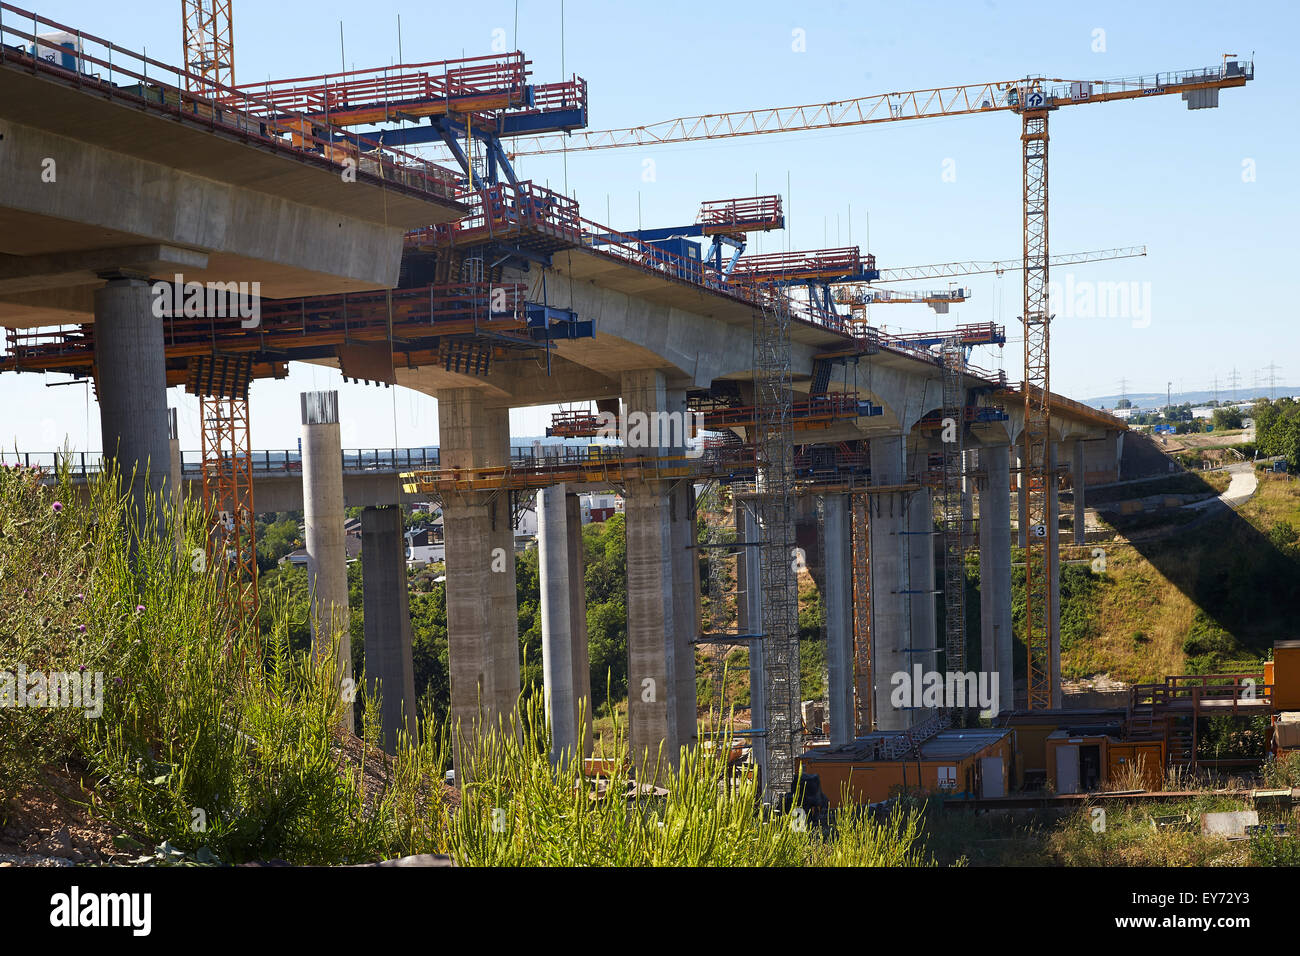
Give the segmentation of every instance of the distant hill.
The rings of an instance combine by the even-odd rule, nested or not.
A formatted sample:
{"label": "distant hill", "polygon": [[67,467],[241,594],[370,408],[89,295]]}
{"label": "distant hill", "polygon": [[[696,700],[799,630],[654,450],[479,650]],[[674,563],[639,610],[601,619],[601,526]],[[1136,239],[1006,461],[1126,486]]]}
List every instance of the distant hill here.
{"label": "distant hill", "polygon": [[[1134,405],[1142,408],[1163,407],[1168,404],[1166,392],[1150,393],[1131,392],[1124,396],[1118,394],[1081,399],[1084,403],[1097,408],[1114,408],[1123,397],[1127,397]],[[1276,389],[1258,388],[1220,389],[1217,394],[1219,402],[1249,402],[1261,397],[1267,398],[1273,390],[1278,397],[1300,395],[1300,386],[1288,386],[1279,384]],[[1186,403],[1201,404],[1215,400],[1216,393],[1211,390],[1176,392],[1172,394],[1172,404],[1179,405]]]}

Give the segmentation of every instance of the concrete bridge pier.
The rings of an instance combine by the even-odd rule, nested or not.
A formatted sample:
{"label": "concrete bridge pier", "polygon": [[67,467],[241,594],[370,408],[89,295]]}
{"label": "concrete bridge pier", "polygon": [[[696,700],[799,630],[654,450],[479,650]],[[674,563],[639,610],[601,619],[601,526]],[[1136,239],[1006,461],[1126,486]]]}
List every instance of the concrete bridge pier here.
{"label": "concrete bridge pier", "polygon": [[362,560],[365,642],[365,673],[368,693],[380,697],[381,743],[389,754],[395,753],[400,732],[405,731],[413,744],[417,741],[418,727],[414,686],[412,653],[413,635],[410,617],[403,515],[400,506],[365,507],[361,512]]}
{"label": "concrete bridge pier", "polygon": [[1053,570],[1049,586],[1051,591],[1050,647],[1051,659],[1051,699],[1053,708],[1062,708],[1060,622],[1060,579],[1059,492],[1059,481],[1057,473],[1059,450],[1059,443],[1052,440],[1049,444],[1049,456],[1048,483],[1052,519],[1048,525],[1048,546],[1058,558],[1053,564]]}
{"label": "concrete bridge pier", "polygon": [[[910,653],[905,657],[909,671],[918,663],[924,671],[940,670],[937,605],[941,598],[936,579],[936,563],[939,543],[935,531],[933,494],[928,486],[910,494],[907,511],[907,546],[911,564],[910,574],[911,602],[911,634]],[[929,444],[922,441],[912,452],[910,474],[919,476],[926,470]],[[919,723],[931,715],[929,709],[912,711],[912,723]]]}
{"label": "concrete bridge pier", "polygon": [[999,688],[995,709],[999,712],[1014,707],[1014,637],[1012,621],[1009,459],[1011,450],[1005,445],[982,446],[978,453],[984,476],[979,492],[979,546],[981,637],[981,671],[998,674]]}
{"label": "concrete bridge pier", "polygon": [[1086,542],[1085,519],[1085,448],[1082,441],[1077,440],[1072,443],[1072,464],[1073,520],[1073,544],[1083,546]]}
{"label": "concrete bridge pier", "polygon": [[585,601],[579,498],[567,495],[563,484],[537,491],[539,566],[541,598],[543,670],[545,704],[552,737],[551,758],[557,765],[591,753],[591,728],[590,675],[586,642]]}
{"label": "concrete bridge pier", "polygon": [[[459,779],[469,776],[460,742],[478,738],[489,729],[509,727],[516,710],[520,687],[520,671],[512,518],[508,495],[472,491],[446,494],[443,505],[446,552],[446,583],[452,724],[456,740],[456,765]],[[462,387],[437,392],[442,468],[475,468],[506,465],[509,459],[508,409],[487,408],[480,390]]]}
{"label": "concrete bridge pier", "polygon": [[[317,660],[334,652],[340,683],[352,680],[349,603],[344,526],[345,519],[340,428],[338,413],[337,391],[301,392],[303,506],[313,655]],[[353,708],[350,703],[344,708],[343,725],[351,731],[353,724]]]}
{"label": "concrete bridge pier", "polygon": [[850,524],[850,496],[841,494],[823,496],[823,570],[826,619],[828,673],[828,717],[830,724],[830,744],[836,746],[849,743],[854,738],[853,619],[852,567]]}
{"label": "concrete bridge pier", "polygon": [[694,747],[697,736],[698,700],[696,684],[696,639],[700,636],[699,567],[695,544],[695,493],[693,484],[689,479],[676,483],[669,496],[670,530],[672,541],[672,575],[675,690],[679,739],[682,746]]}
{"label": "concrete bridge pier", "polygon": [[143,528],[148,516],[146,494],[154,494],[153,517],[161,521],[171,462],[168,425],[164,335],[162,320],[153,315],[150,283],[144,278],[118,273],[106,274],[107,284],[94,291],[96,387],[100,409],[102,446],[106,455],[116,461],[124,488],[129,485],[138,527]]}
{"label": "concrete bridge pier", "polygon": [[[913,711],[895,707],[890,700],[895,684],[890,679],[897,673],[911,673],[912,613],[913,595],[908,594],[911,563],[908,559],[909,547],[920,547],[908,534],[909,492],[890,492],[872,495],[869,500],[872,511],[870,521],[871,572],[872,656],[876,726],[881,731],[904,730],[913,723]],[[880,485],[901,484],[906,480],[904,436],[899,435],[872,439],[869,443],[873,483]]]}
{"label": "concrete bridge pier", "polygon": [[593,751],[593,705],[588,637],[585,577],[585,549],[583,534],[581,498],[575,494],[566,494],[565,499],[569,580],[570,618],[573,636],[572,649],[573,684],[575,703],[579,714],[578,731],[582,755],[589,758]]}
{"label": "concrete bridge pier", "polygon": [[1016,458],[1018,465],[1017,487],[1018,499],[1018,543],[1020,548],[1027,548],[1028,518],[1029,511],[1028,498],[1027,463],[1023,441],[1016,443]]}
{"label": "concrete bridge pier", "polygon": [[[681,741],[679,726],[677,648],[671,493],[665,482],[651,480],[628,483],[625,496],[629,678],[629,747],[636,778],[648,782],[652,776],[662,779],[667,768],[677,766]],[[625,416],[668,411],[663,373],[654,369],[622,373],[622,390]],[[632,452],[656,457],[661,449],[655,447],[632,448]]]}
{"label": "concrete bridge pier", "polygon": [[182,456],[178,432],[178,409],[168,407],[169,457],[170,464],[169,477],[169,503],[174,515],[173,536],[178,555],[182,553],[184,542],[184,490]]}

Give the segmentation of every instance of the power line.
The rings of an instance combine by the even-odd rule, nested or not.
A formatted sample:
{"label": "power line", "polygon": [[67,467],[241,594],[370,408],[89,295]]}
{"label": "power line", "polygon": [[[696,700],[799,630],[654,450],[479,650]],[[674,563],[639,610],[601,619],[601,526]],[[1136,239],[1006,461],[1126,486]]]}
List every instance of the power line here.
{"label": "power line", "polygon": [[1263,369],[1269,373],[1270,401],[1276,401],[1276,373],[1281,368],[1274,363],[1271,363]]}

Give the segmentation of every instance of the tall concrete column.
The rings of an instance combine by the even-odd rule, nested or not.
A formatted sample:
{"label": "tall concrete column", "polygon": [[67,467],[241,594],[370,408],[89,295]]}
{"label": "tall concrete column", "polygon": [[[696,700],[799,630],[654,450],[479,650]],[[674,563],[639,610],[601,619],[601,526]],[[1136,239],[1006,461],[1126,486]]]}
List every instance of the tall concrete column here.
{"label": "tall concrete column", "polygon": [[153,516],[160,519],[170,467],[165,350],[162,320],[153,314],[150,285],[145,279],[114,276],[94,294],[96,390],[100,407],[102,447],[106,456],[115,458],[124,488],[130,486],[137,523],[142,528],[148,514],[145,501],[147,492],[155,495]]}
{"label": "tall concrete column", "polygon": [[[319,659],[334,653],[340,682],[352,680],[347,577],[344,523],[345,519],[340,431],[336,391],[301,392],[303,499],[308,582],[310,601],[313,656]],[[353,709],[349,705],[344,715],[344,724],[351,730]]]}
{"label": "tall concrete column", "polygon": [[590,662],[586,613],[585,562],[581,500],[578,495],[566,495],[566,516],[570,597],[570,622],[573,636],[571,656],[572,661],[574,698],[579,710],[578,732],[583,757],[591,757],[593,748],[593,713]]}
{"label": "tall concrete column", "polygon": [[683,746],[692,747],[696,741],[698,710],[696,680],[696,640],[700,634],[699,611],[699,568],[696,550],[692,547],[695,542],[695,528],[692,519],[694,508],[694,488],[690,480],[679,482],[670,494],[670,517],[672,540],[672,574],[674,649],[676,680],[675,691],[679,739]]}
{"label": "tall concrete column", "polygon": [[[696,742],[698,722],[698,698],[696,684],[696,639],[700,636],[699,571],[698,553],[694,548],[696,533],[693,517],[695,508],[695,492],[693,482],[688,479],[676,481],[668,491],[672,542],[673,656],[675,672],[675,698],[679,741],[682,746],[693,747]],[[664,407],[680,425],[675,432],[671,426],[667,435],[660,434],[659,439],[668,443],[659,449],[660,453],[672,457],[684,456],[687,450],[689,416],[686,389],[664,386]]]}
{"label": "tall concrete column", "polygon": [[[760,635],[762,631],[762,588],[760,533],[757,517],[749,501],[737,501],[736,510],[738,537],[745,544],[742,557],[738,563],[738,621],[741,634]],[[748,651],[751,728],[756,730],[766,728],[764,660],[762,639],[752,636],[746,643]],[[762,779],[766,779],[766,752],[763,737],[754,737],[751,741],[752,751]]]}
{"label": "tall concrete column", "polygon": [[182,456],[178,432],[177,408],[167,409],[168,421],[170,470],[169,468],[169,501],[173,514],[173,535],[178,554],[182,553],[184,542],[184,492]]}
{"label": "tall concrete column", "polygon": [[1073,523],[1073,536],[1075,545],[1084,545],[1086,541],[1085,520],[1085,459],[1083,442],[1077,440],[1073,443],[1072,451]]}
{"label": "tall concrete column", "polygon": [[1009,450],[1008,446],[984,446],[979,449],[979,457],[985,477],[979,493],[979,547],[981,622],[981,668],[985,673],[998,674],[998,712],[1014,708],[1014,637],[1012,619]]}
{"label": "tall concrete column", "polygon": [[[519,654],[513,544],[509,501],[503,496],[480,492],[446,494],[443,505],[446,552],[446,585],[452,722],[459,735],[456,750],[457,771],[463,780],[468,771],[459,742],[491,729],[509,727],[519,696]],[[476,468],[507,464],[509,452],[508,410],[487,409],[479,389],[446,389],[438,393],[441,466],[445,468]]]}
{"label": "tall concrete column", "polygon": [[[872,652],[876,728],[882,731],[904,730],[911,725],[914,718],[913,711],[894,707],[890,699],[895,686],[891,679],[895,673],[911,673],[910,649],[912,636],[911,594],[908,530],[908,494],[901,491],[871,495],[868,502],[872,510],[870,521]],[[904,439],[901,435],[871,439],[870,446],[872,480],[875,485],[902,484],[906,479]]]}
{"label": "tall concrete column", "polygon": [[963,551],[977,546],[975,525],[974,521],[975,483],[971,476],[972,472],[976,470],[977,453],[976,449],[963,449],[962,454],[962,477],[961,481],[963,530],[962,541]]}
{"label": "tall concrete column", "polygon": [[178,431],[177,408],[169,408],[167,412],[169,445],[169,477],[168,496],[171,506],[175,509],[183,508],[183,477],[182,458]]}
{"label": "tall concrete column", "polygon": [[828,674],[828,716],[830,724],[830,744],[836,746],[849,743],[854,736],[853,606],[850,519],[850,498],[846,495],[826,495],[823,499],[823,541]]}
{"label": "tall concrete column", "polygon": [[395,754],[400,731],[405,731],[414,744],[418,733],[412,654],[413,635],[410,617],[403,511],[397,506],[363,508],[361,517],[365,652],[365,672],[369,695],[379,693],[381,738],[385,751]]}
{"label": "tall concrete column", "polygon": [[578,749],[577,701],[575,697],[573,655],[574,637],[565,487],[561,485],[538,490],[536,497],[538,528],[539,569],[542,628],[542,657],[545,705],[551,732],[551,760],[558,765],[573,761]]}
{"label": "tall concrete column", "polygon": [[1049,444],[1050,457],[1047,483],[1049,491],[1052,520],[1048,524],[1048,546],[1055,557],[1050,584],[1051,594],[1050,649],[1051,656],[1052,706],[1058,708],[1062,707],[1060,621],[1060,560],[1059,537],[1059,505],[1057,468],[1058,462],[1058,443],[1052,440]]}
{"label": "tall concrete column", "polygon": [[1029,517],[1027,467],[1027,462],[1025,456],[1023,441],[1016,444],[1016,456],[1019,470],[1017,478],[1018,498],[1018,541],[1021,548],[1027,547],[1027,538]]}
{"label": "tall concrete column", "polygon": [[674,658],[672,572],[672,538],[667,497],[648,489],[629,487],[625,501],[629,672],[629,744],[638,779],[649,779],[658,760],[662,768],[676,765],[680,741],[676,695],[677,664]]}
{"label": "tall concrete column", "polygon": [[[518,634],[518,605],[515,563],[515,537],[514,518],[508,495],[503,493],[495,496],[489,507],[489,522],[494,560],[487,590],[490,612],[489,638],[494,668],[494,705],[498,714],[509,715],[516,710],[521,690],[521,650]],[[493,408],[486,410],[486,420],[492,440],[489,465],[507,465],[510,459],[509,408]]]}
{"label": "tall concrete column", "polygon": [[[628,484],[625,500],[629,677],[629,743],[634,769],[642,780],[677,764],[681,739],[678,724],[675,606],[673,591],[673,539],[669,497],[661,481],[641,481]],[[648,415],[667,410],[663,373],[653,370],[638,370],[622,374],[622,391],[625,416]],[[656,447],[638,447],[629,451],[654,457],[660,450]]]}
{"label": "tall concrete column", "polygon": [[[911,562],[910,578],[912,623],[909,666],[920,664],[924,670],[939,670],[939,649],[937,604],[942,598],[937,589],[936,562],[940,542],[935,533],[933,494],[927,486],[911,494],[908,503],[908,546]],[[910,474],[921,475],[927,466],[928,447],[923,443],[913,450]],[[914,713],[914,722],[919,722],[931,715],[928,710]]]}

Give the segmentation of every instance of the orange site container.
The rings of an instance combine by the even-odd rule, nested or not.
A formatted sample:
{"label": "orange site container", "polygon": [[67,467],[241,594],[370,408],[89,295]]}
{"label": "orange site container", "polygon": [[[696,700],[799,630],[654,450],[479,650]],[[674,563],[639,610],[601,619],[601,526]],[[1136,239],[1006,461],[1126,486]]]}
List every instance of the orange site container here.
{"label": "orange site container", "polygon": [[871,734],[838,748],[819,748],[805,752],[800,758],[803,773],[816,774],[832,808],[840,806],[845,796],[854,804],[878,803],[901,791],[939,795],[949,799],[1005,796],[1012,778],[1015,734],[1008,729],[975,729],[943,731],[921,744],[917,753],[901,759],[873,759],[877,746],[891,734]]}

